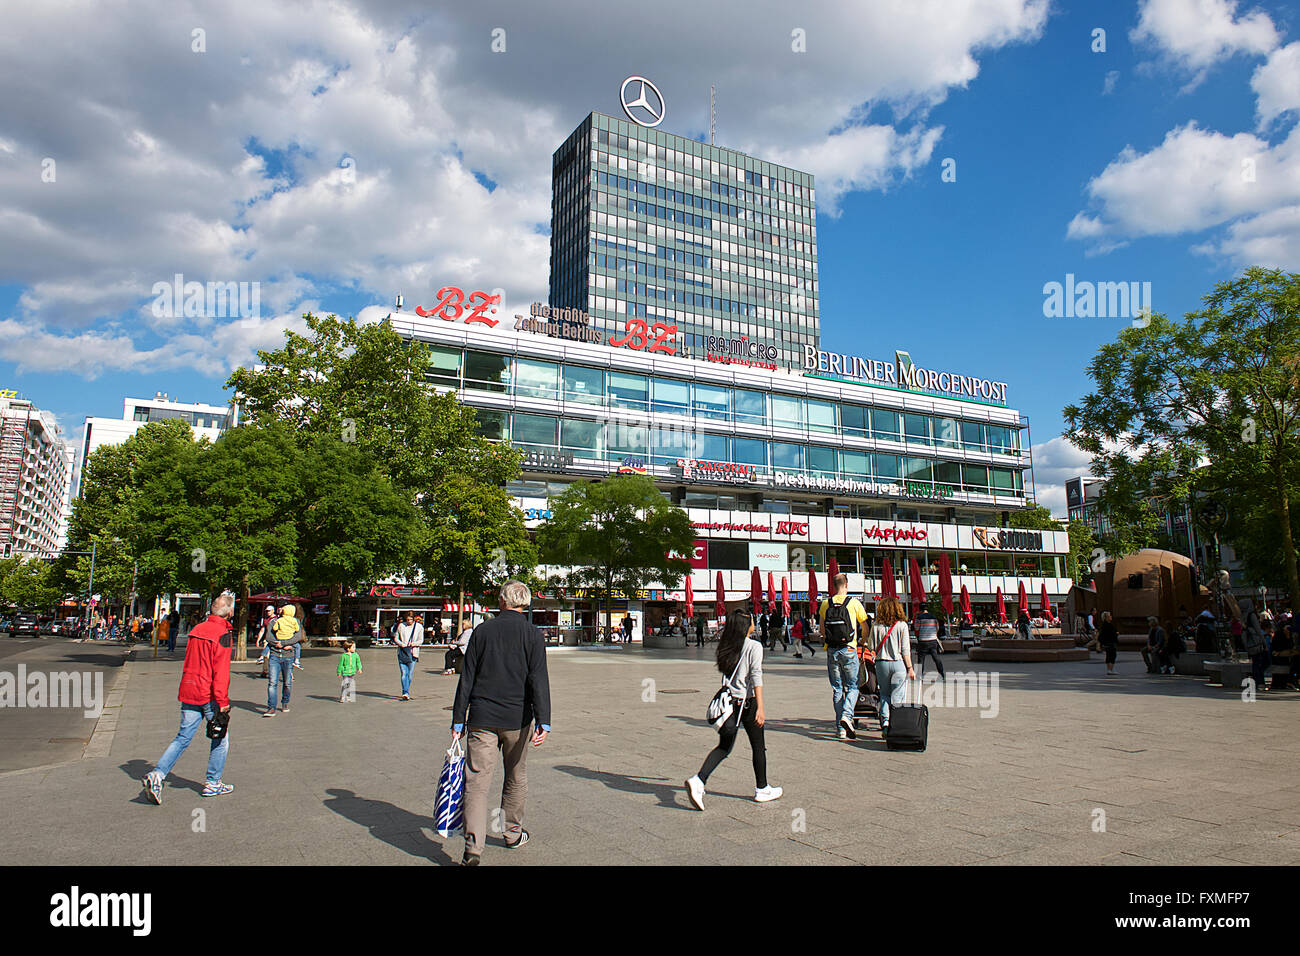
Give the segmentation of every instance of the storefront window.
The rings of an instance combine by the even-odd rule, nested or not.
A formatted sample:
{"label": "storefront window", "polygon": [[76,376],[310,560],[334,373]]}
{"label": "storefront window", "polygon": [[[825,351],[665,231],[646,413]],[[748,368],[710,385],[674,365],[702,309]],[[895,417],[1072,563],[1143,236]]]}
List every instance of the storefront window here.
{"label": "storefront window", "polygon": [[[998,553],[987,553],[986,560],[989,575],[1006,575],[1011,573],[1011,565],[1010,556]],[[1015,596],[1009,596],[1004,594],[1004,599],[1008,604],[1012,604],[1015,600]]]}
{"label": "storefront window", "polygon": [[809,399],[805,404],[808,428],[812,431],[827,433],[837,433],[836,405],[829,402],[818,401]]}
{"label": "storefront window", "polygon": [[693,388],[693,409],[695,416],[708,419],[730,420],[730,390],[724,387],[696,384]]}
{"label": "storefront window", "polygon": [[748,464],[763,468],[767,466],[766,455],[766,442],[756,439],[737,438],[732,438],[732,454],[731,461],[742,464]]}
{"label": "storefront window", "polygon": [[592,404],[604,404],[604,370],[566,364],[563,369],[564,400]]}
{"label": "storefront window", "polygon": [[625,408],[643,411],[648,409],[648,379],[644,376],[611,371],[608,374],[608,384],[609,404],[613,407]]}
{"label": "storefront window", "polygon": [[800,445],[784,442],[771,442],[772,467],[795,471],[803,470],[803,449]]}
{"label": "storefront window", "polygon": [[856,547],[827,546],[827,561],[829,567],[829,561],[833,558],[837,563],[841,573],[857,573],[859,569],[859,551]]}
{"label": "storefront window", "polygon": [[955,569],[956,573],[971,575],[981,575],[987,573],[985,554],[981,552],[959,552],[957,558],[957,565]]}
{"label": "storefront window", "polygon": [[656,378],[652,380],[653,408],[655,412],[674,414],[687,414],[689,410],[689,386],[686,382],[674,380]]}
{"label": "storefront window", "polygon": [[819,473],[826,476],[834,476],[837,471],[837,458],[836,449],[819,446],[808,446],[805,451],[808,472]]}
{"label": "storefront window", "polygon": [[567,418],[562,421],[561,430],[564,450],[572,453],[576,456],[590,458],[601,458],[601,446],[602,424],[598,422]]}
{"label": "storefront window", "polygon": [[864,452],[842,450],[839,454],[840,458],[840,470],[845,477],[860,480],[870,477],[869,454]]}
{"label": "storefront window", "polygon": [[803,403],[802,399],[786,396],[772,395],[772,423],[773,427],[797,428],[803,425]]}
{"label": "storefront window", "polygon": [[555,447],[557,443],[558,421],[555,417],[529,415],[516,413],[512,417],[512,440],[515,445],[526,447],[536,446]]}
{"label": "storefront window", "polygon": [[426,381],[435,385],[456,387],[458,385],[461,363],[461,350],[435,346],[429,346],[428,351],[431,365],[425,374]]}
{"label": "storefront window", "polygon": [[510,357],[494,353],[474,351],[470,350],[465,353],[465,388],[493,392],[506,392],[510,379]]}
{"label": "storefront window", "polygon": [[899,417],[897,412],[880,409],[871,409],[872,431],[875,438],[893,440],[899,440]]}
{"label": "storefront window", "polygon": [[906,441],[926,444],[930,444],[929,421],[928,416],[907,413],[903,416]]}
{"label": "storefront window", "polygon": [[869,433],[868,409],[860,406],[843,403],[840,407],[840,417],[844,434],[864,437]]}
{"label": "storefront window", "polygon": [[737,424],[755,424],[762,425],[766,424],[766,406],[764,393],[741,389],[732,389],[732,403]]}
{"label": "storefront window", "polygon": [[1017,554],[1013,558],[1015,574],[1022,577],[1031,577],[1042,576],[1042,565],[1041,560],[1037,555]]}
{"label": "storefront window", "polygon": [[552,399],[557,398],[559,386],[559,366],[553,363],[524,359],[515,359],[513,372],[515,393],[518,396]]}

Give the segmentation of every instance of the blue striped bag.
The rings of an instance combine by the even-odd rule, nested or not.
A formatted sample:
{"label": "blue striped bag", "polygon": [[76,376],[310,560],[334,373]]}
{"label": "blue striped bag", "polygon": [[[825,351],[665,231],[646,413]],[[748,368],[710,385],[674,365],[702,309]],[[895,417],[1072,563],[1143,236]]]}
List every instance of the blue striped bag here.
{"label": "blue striped bag", "polygon": [[463,807],[465,772],[465,756],[461,738],[456,738],[447,752],[439,779],[435,803],[435,815],[437,831],[440,836],[447,837],[462,829],[464,822]]}

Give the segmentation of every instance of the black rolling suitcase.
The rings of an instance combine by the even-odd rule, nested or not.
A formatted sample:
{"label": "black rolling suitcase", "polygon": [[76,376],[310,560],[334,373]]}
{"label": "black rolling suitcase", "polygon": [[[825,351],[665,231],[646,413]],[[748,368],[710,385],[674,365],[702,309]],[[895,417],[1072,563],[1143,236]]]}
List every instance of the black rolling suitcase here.
{"label": "black rolling suitcase", "polygon": [[889,728],[885,739],[889,750],[926,751],[928,739],[928,708],[920,702],[920,687],[918,682],[911,682],[917,684],[917,703],[906,703],[899,705],[891,705],[889,717]]}
{"label": "black rolling suitcase", "polygon": [[860,660],[860,675],[857,700],[854,711],[854,718],[869,717],[876,717],[879,712],[879,697],[877,680],[874,669],[874,661],[866,661]]}

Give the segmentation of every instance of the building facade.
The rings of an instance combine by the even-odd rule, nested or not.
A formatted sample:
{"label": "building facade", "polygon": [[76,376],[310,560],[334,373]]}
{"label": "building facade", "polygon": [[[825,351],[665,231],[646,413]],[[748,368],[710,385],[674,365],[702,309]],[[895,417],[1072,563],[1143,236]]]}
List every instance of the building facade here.
{"label": "building facade", "polygon": [[54,557],[66,545],[67,509],[71,478],[69,447],[52,415],[12,393],[5,393],[0,399],[0,556]]}
{"label": "building facade", "polygon": [[[792,601],[807,600],[808,571],[823,572],[834,558],[856,594],[879,595],[885,558],[893,568],[898,593],[907,594],[911,558],[917,559],[927,592],[936,588],[939,554],[948,552],[955,593],[965,584],[979,616],[992,615],[999,588],[1012,618],[1022,582],[1037,614],[1043,586],[1055,605],[1068,593],[1066,532],[1013,532],[1005,527],[1010,513],[1031,504],[1032,476],[1026,418],[1005,404],[1007,383],[921,368],[903,352],[888,360],[856,356],[830,355],[814,348],[796,367],[765,368],[649,351],[598,329],[593,316],[548,321],[524,314],[494,320],[449,322],[396,311],[387,319],[401,336],[426,343],[434,360],[428,383],[475,409],[485,436],[510,442],[525,453],[524,474],[509,488],[534,530],[548,519],[548,501],[575,480],[631,471],[648,474],[668,498],[686,509],[698,532],[691,577],[698,607],[711,609],[719,571],[729,602],[748,597],[753,566],[772,575],[779,595],[783,577]],[[651,622],[684,599],[684,582],[664,582],[624,601],[624,609]],[[537,605],[563,626],[562,613],[594,616],[595,602],[544,594]]]}
{"label": "building facade", "polygon": [[596,330],[623,334],[629,319],[641,320],[640,332],[652,337],[672,328],[674,354],[703,358],[711,354],[756,361],[770,367],[799,361],[805,348],[819,341],[815,188],[811,174],[600,113],[591,113],[554,153],[549,307],[587,313]]}
{"label": "building facade", "polygon": [[86,417],[76,452],[75,478],[72,497],[78,497],[89,457],[100,447],[120,445],[147,423],[175,419],[186,421],[191,427],[196,438],[206,437],[214,441],[229,428],[237,424],[237,406],[182,402],[159,392],[151,399],[125,397],[122,418]]}

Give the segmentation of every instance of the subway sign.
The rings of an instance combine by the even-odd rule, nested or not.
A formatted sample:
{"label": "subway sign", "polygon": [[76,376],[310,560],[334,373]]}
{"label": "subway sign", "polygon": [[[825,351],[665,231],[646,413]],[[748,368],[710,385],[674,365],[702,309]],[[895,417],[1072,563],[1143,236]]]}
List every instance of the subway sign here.
{"label": "subway sign", "polygon": [[999,382],[949,371],[938,371],[917,366],[907,352],[897,351],[893,363],[821,350],[812,345],[806,345],[803,367],[805,374],[826,374],[867,383],[928,392],[959,398],[978,399],[1006,404],[1007,383]]}

